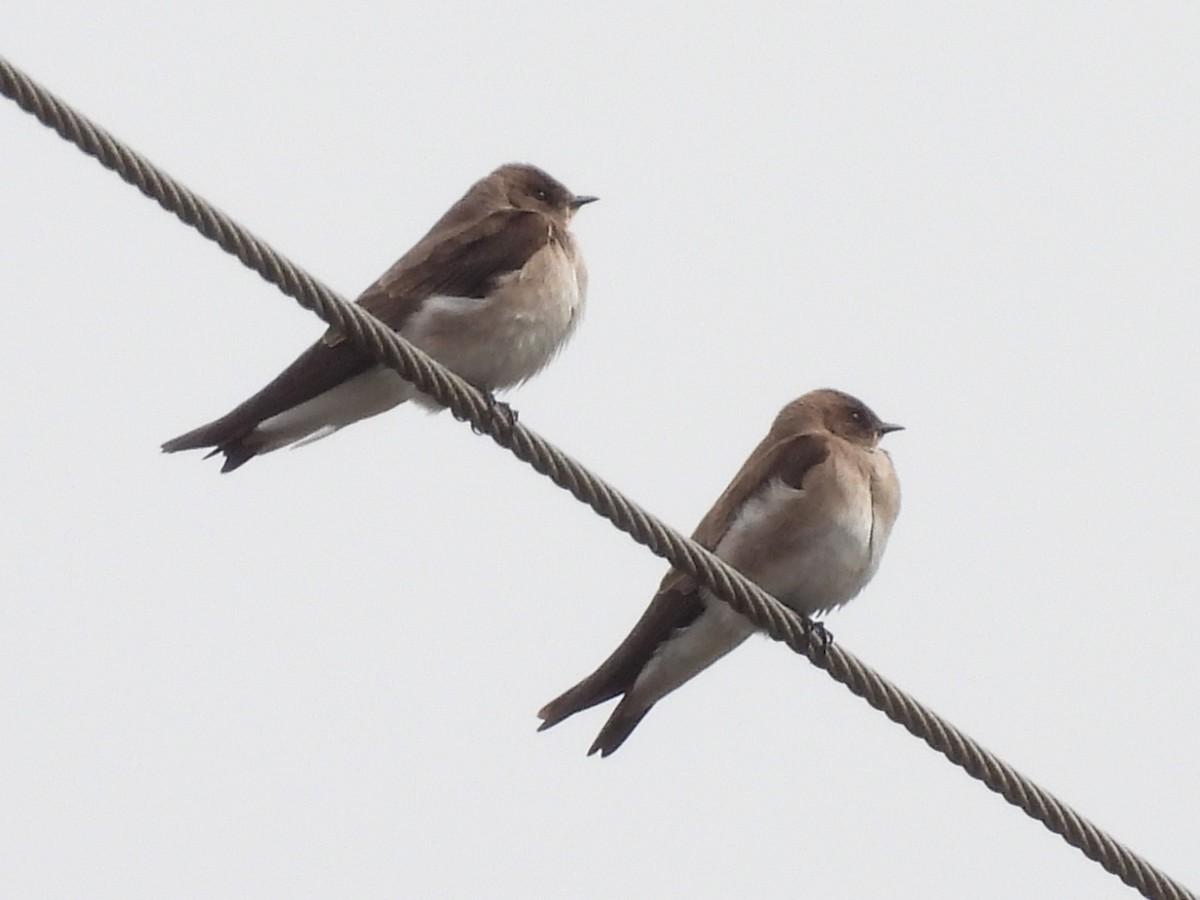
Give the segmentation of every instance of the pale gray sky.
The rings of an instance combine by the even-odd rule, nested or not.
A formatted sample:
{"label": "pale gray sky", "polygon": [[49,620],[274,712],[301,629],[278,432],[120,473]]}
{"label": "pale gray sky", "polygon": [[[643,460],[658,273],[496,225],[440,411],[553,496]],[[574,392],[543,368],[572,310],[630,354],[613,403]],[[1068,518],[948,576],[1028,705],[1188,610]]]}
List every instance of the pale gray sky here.
{"label": "pale gray sky", "polygon": [[[1200,338],[1200,9],[1193,4],[779,4],[748,8],[670,4],[243,4],[236,7],[5,1],[0,53],[350,297],[391,264],[474,179],[510,159],[540,164],[576,191],[603,197],[576,219],[593,280],[583,328],[554,367],[509,397],[524,421],[681,529],[690,531],[786,400],[817,386],[845,388],[909,430],[888,438],[906,500],[879,577],[828,626],[845,646],[1183,883],[1200,886],[1197,561]],[[664,565],[460,422],[406,408],[223,477],[197,454],[161,457],[158,443],[242,401],[322,331],[317,320],[7,102],[0,106],[0,287],[11,337],[3,354],[0,583],[0,895],[16,897],[790,897],[1130,897],[1118,881],[785,649],[756,639],[661,703],[613,758],[584,756],[607,706],[537,735],[535,710],[601,661],[643,610]]]}

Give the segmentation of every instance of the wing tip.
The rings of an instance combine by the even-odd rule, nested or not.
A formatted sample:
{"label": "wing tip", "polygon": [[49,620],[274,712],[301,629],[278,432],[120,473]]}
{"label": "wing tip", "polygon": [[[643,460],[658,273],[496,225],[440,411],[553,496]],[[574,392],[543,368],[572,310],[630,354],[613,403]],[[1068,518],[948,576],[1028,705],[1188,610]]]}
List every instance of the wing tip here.
{"label": "wing tip", "polygon": [[[599,754],[602,759],[615,752],[626,740],[649,711],[653,704],[642,709],[633,709],[626,694],[612,712],[587,752],[588,757]],[[536,729],[539,733],[552,727],[574,714],[611,698],[613,694],[600,698],[574,696],[575,688],[545,705],[537,714],[543,720]]]}
{"label": "wing tip", "polygon": [[538,712],[537,716],[543,720],[537,731],[546,730],[575,714],[604,702],[622,693],[625,687],[611,683],[611,679],[605,677],[602,668],[546,704]]}

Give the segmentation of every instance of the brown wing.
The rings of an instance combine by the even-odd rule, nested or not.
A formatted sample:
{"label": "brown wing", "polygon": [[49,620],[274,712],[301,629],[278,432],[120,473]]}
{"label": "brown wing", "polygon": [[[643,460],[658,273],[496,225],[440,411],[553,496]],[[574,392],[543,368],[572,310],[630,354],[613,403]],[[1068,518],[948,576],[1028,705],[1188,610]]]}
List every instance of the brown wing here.
{"label": "brown wing", "polygon": [[677,629],[692,623],[704,610],[697,592],[659,591],[630,633],[608,659],[592,674],[542,708],[538,714],[543,721],[539,730],[548,728],[579,711],[584,710],[627,691],[659,645]]}
{"label": "brown wing", "polygon": [[[509,209],[499,210],[444,236],[435,228],[355,301],[398,331],[426,297],[437,294],[472,297],[485,297],[501,276],[524,267],[526,261],[552,238],[551,220],[538,213]],[[375,366],[372,357],[332,331],[308,349],[268,385],[221,418],[164,443],[163,449],[168,452],[212,446],[234,447],[261,422],[316,397]]]}
{"label": "brown wing", "polygon": [[524,267],[530,258],[559,236],[552,221],[541,213],[503,208],[450,234],[440,235],[432,232],[382,276],[358,298],[358,303],[394,329],[399,329],[425,298],[435,295],[482,298],[491,293],[500,278]]}
{"label": "brown wing", "polygon": [[[805,474],[829,455],[827,438],[820,434],[805,433],[780,436],[773,431],[755,449],[694,531],[691,538],[707,549],[713,550],[724,536],[736,513],[751,495],[772,477],[779,477],[790,486],[800,488]],[[691,583],[690,576],[673,569],[665,576],[659,590],[682,589]]]}
{"label": "brown wing", "polygon": [[313,398],[370,369],[375,363],[353,343],[343,342],[333,346],[319,341],[308,349],[265,387],[222,417],[164,443],[162,449],[169,452],[215,446],[225,449],[236,444],[252,432],[260,422]]}
{"label": "brown wing", "polygon": [[[673,568],[665,576],[649,606],[627,637],[595,672],[541,709],[538,716],[544,720],[539,730],[547,728],[575,713],[627,692],[659,647],[678,630],[692,623],[705,609],[694,579]],[[740,506],[771,477],[781,477],[788,484],[798,488],[807,472],[826,458],[829,452],[826,440],[819,435],[803,434],[780,437],[773,432],[754,451],[693,533],[693,540],[712,551],[724,535]],[[616,742],[620,743],[646,711],[642,711]]]}

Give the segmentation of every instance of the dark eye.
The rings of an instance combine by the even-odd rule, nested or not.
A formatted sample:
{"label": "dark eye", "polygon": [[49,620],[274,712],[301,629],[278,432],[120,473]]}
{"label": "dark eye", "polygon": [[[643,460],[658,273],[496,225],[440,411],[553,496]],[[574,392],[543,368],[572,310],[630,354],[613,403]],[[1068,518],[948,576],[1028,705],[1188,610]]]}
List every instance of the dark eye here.
{"label": "dark eye", "polygon": [[547,190],[543,189],[539,189],[535,191],[535,197],[540,201],[545,203],[549,203],[549,194]]}

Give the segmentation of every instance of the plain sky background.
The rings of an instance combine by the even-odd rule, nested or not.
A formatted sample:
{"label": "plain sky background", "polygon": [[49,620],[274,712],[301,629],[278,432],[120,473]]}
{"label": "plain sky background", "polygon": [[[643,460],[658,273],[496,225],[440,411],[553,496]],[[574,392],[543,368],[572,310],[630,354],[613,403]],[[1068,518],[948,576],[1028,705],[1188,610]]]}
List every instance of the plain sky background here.
{"label": "plain sky background", "polygon": [[[828,625],[848,649],[1179,880],[1200,886],[1200,612],[1196,584],[1200,522],[1200,8],[1193,3],[799,4],[66,4],[4,0],[0,53],[350,298],[393,262],[477,178],[510,159],[539,163],[575,191],[603,197],[575,220],[591,271],[590,309],[577,336],[554,366],[508,398],[523,420],[681,530],[690,531],[787,400],[821,385],[846,389],[909,430],[886,439],[904,486],[904,507],[878,578]],[[157,445],[244,400],[323,331],[314,317],[7,102],[0,104],[0,294],[6,312],[0,447],[0,895],[7,897],[1130,897],[1121,883],[786,649],[758,638],[659,704],[615,757],[584,756],[609,706],[538,735],[536,709],[598,664],[639,616],[665,565],[452,417],[403,408],[297,451],[271,454],[226,477],[197,454],[160,456]]]}

